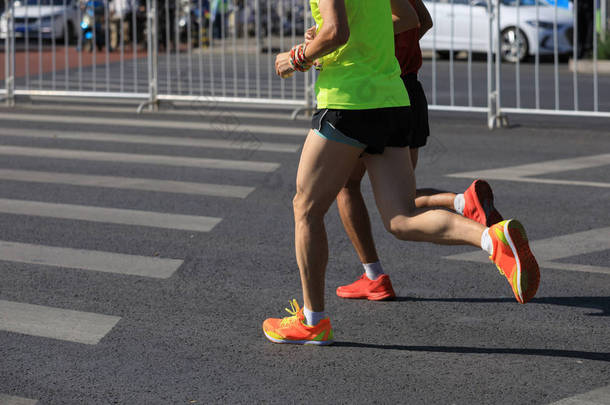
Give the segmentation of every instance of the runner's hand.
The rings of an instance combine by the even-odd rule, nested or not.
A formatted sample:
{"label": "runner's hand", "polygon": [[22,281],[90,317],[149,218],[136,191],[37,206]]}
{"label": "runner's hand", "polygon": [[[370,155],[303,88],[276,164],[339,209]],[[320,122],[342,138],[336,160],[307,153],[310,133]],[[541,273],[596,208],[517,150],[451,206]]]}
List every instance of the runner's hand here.
{"label": "runner's hand", "polygon": [[313,40],[315,38],[316,34],[316,26],[311,26],[305,33],[305,37],[304,35],[305,41],[306,45],[307,44]]}
{"label": "runner's hand", "polygon": [[275,64],[276,70],[276,74],[282,78],[287,78],[291,76],[294,72],[294,70],[291,66],[289,61],[290,57],[290,52],[285,52],[277,55]]}

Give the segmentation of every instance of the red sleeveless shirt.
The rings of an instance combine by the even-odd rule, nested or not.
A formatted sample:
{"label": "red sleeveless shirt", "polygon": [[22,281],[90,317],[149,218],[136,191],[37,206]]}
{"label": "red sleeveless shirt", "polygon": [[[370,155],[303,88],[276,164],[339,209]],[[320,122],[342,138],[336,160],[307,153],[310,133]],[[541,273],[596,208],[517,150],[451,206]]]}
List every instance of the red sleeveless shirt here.
{"label": "red sleeveless shirt", "polygon": [[[422,55],[419,43],[419,28],[414,28],[394,36],[395,42],[395,55],[401,68],[401,77],[409,73],[417,73],[422,64]],[[410,0],[410,4],[414,6],[414,0]]]}

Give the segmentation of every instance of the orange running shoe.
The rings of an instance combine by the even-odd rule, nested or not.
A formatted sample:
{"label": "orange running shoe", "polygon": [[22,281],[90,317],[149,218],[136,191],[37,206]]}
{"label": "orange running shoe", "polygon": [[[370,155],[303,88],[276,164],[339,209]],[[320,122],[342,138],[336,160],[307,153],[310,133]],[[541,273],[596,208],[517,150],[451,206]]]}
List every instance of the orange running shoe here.
{"label": "orange running shoe", "polygon": [[476,179],[464,193],[465,205],[463,215],[468,218],[480,223],[488,227],[503,220],[503,218],[494,206],[494,199],[492,190],[488,183],[484,180]]}
{"label": "orange running shoe", "polygon": [[387,274],[383,274],[375,280],[370,280],[364,273],[358,280],[348,285],[338,287],[336,291],[337,295],[342,298],[362,299],[364,298],[375,301],[395,298],[396,295],[394,291],[389,277]]}
{"label": "orange running shoe", "polygon": [[305,344],[322,345],[329,345],[333,343],[333,332],[329,318],[324,318],[316,326],[309,326],[305,324],[305,319],[302,308],[299,308],[297,301],[293,299],[290,303],[292,309],[285,308],[292,315],[281,319],[275,318],[269,318],[264,321],[263,326],[264,333],[268,340],[277,343]]}
{"label": "orange running shoe", "polygon": [[524,304],[533,298],[537,291],[540,279],[539,267],[536,260],[529,247],[528,241],[525,230],[521,223],[516,220],[506,220],[496,224],[489,228],[489,234],[493,243],[493,255],[489,257],[496,265],[499,270],[507,279],[518,302]]}

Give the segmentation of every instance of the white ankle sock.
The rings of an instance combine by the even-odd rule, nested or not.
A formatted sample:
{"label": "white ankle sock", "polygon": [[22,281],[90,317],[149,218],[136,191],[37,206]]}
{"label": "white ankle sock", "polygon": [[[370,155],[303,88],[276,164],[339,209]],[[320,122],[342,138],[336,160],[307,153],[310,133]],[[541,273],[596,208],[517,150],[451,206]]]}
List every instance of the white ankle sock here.
{"label": "white ankle sock", "polygon": [[457,213],[461,215],[463,215],[465,204],[464,194],[457,194],[454,200],[454,208]]}
{"label": "white ankle sock", "polygon": [[324,311],[320,312],[314,312],[309,309],[305,306],[303,307],[303,311],[305,318],[305,323],[309,326],[314,326],[318,324],[320,320],[325,319],[326,315]]}
{"label": "white ankle sock", "polygon": [[382,267],[379,261],[378,261],[374,263],[363,263],[363,266],[365,270],[367,277],[371,280],[375,280],[384,274],[383,268]]}
{"label": "white ankle sock", "polygon": [[481,239],[481,247],[484,251],[488,252],[491,257],[493,254],[493,242],[489,234],[489,228],[486,228],[482,234]]}

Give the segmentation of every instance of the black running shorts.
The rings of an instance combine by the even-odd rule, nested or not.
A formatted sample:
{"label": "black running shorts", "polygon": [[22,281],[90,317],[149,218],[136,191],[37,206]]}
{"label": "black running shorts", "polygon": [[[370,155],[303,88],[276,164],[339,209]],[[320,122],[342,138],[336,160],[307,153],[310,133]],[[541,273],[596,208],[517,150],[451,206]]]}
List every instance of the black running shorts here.
{"label": "black running shorts", "polygon": [[430,133],[428,118],[428,105],[425,93],[421,84],[418,80],[416,72],[401,77],[407,90],[410,100],[412,113],[411,120],[411,128],[412,132],[411,137],[410,148],[416,148],[422,147],[427,144],[427,139]]}
{"label": "black running shorts", "polygon": [[[321,132],[329,128],[366,146],[364,152],[372,154],[382,154],[385,147],[404,147],[411,146],[411,107],[390,107],[376,109],[354,110],[332,109],[321,109],[316,111],[312,118],[312,128],[326,138],[336,140],[332,135]],[[323,125],[325,123],[331,125]]]}

